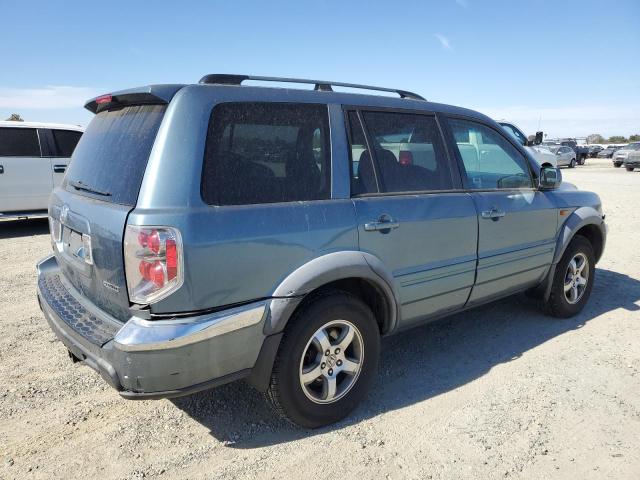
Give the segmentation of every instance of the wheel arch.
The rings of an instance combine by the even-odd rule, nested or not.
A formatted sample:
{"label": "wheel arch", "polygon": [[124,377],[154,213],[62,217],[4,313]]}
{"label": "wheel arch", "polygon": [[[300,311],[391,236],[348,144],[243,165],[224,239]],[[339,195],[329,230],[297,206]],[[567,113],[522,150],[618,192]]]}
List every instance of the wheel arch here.
{"label": "wheel arch", "polygon": [[604,250],[606,238],[606,233],[602,216],[594,207],[580,207],[571,214],[560,228],[557,240],[553,262],[555,264],[561,259],[567,247],[576,234],[584,235],[591,243],[594,249],[594,253],[597,261],[599,260]]}
{"label": "wheel arch", "polygon": [[393,278],[378,258],[371,254],[359,251],[343,251],[330,253],[316,258],[297,269],[289,275],[277,286],[272,295],[269,318],[265,328],[267,334],[277,333],[282,331],[295,311],[313,295],[331,289],[344,290],[360,298],[371,307],[378,323],[382,335],[393,331],[397,323],[399,312],[399,297],[393,286]]}
{"label": "wheel arch", "polygon": [[381,334],[388,334],[395,329],[399,316],[399,297],[393,285],[393,278],[378,258],[366,252],[354,251],[344,251],[331,253],[318,257],[297,269],[285,278],[272,293],[264,329],[266,338],[255,365],[247,381],[260,391],[267,391],[274,363],[284,331],[288,322],[295,312],[316,295],[331,289],[344,290],[359,297],[372,308]]}
{"label": "wheel arch", "polygon": [[532,290],[532,294],[536,297],[540,298],[544,301],[548,300],[550,295],[557,263],[559,262],[572,239],[577,235],[582,235],[590,241],[594,249],[594,253],[597,263],[602,255],[606,241],[606,229],[602,215],[594,207],[580,207],[571,214],[560,228],[556,243],[555,252],[552,263],[544,280],[539,286]]}

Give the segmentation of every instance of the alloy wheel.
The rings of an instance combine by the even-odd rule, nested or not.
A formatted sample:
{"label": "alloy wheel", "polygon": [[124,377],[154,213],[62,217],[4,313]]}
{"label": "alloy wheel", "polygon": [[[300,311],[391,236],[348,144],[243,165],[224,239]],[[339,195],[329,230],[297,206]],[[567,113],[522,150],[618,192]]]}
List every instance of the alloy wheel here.
{"label": "alloy wheel", "polygon": [[564,291],[567,302],[571,304],[577,303],[583,296],[588,284],[589,278],[589,263],[585,254],[578,252],[569,263],[565,274],[564,287]]}
{"label": "alloy wheel", "polygon": [[299,373],[300,384],[305,395],[313,402],[322,404],[333,403],[344,397],[355,384],[361,371],[364,357],[364,345],[360,331],[352,323],[345,320],[337,320],[326,323],[316,331],[306,345],[300,362]]}

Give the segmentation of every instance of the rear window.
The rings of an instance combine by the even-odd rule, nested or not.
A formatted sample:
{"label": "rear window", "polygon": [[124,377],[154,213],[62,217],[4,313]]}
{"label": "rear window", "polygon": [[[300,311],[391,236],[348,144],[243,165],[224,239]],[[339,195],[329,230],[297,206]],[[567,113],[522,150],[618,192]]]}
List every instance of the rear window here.
{"label": "rear window", "polygon": [[77,131],[61,130],[52,130],[52,132],[56,148],[56,156],[61,157],[71,157],[76,146],[82,135],[82,133]]}
{"label": "rear window", "polygon": [[212,114],[206,147],[202,181],[202,196],[205,202],[212,205],[236,205],[314,200],[330,198],[330,156],[327,105],[272,103],[224,103],[215,107]]}
{"label": "rear window", "polygon": [[5,157],[9,156],[14,157],[40,157],[41,155],[37,131],[32,128],[17,128],[5,127],[0,129],[0,156]]}
{"label": "rear window", "polygon": [[[128,106],[120,109],[107,111],[97,114],[88,127],[74,151],[69,169],[66,176],[66,189],[81,194],[93,195],[90,190],[97,192],[96,197],[106,201],[127,205],[135,205],[142,180],[153,144],[166,108],[166,105],[144,105],[140,106]],[[77,189],[72,185],[83,185],[82,191]]]}

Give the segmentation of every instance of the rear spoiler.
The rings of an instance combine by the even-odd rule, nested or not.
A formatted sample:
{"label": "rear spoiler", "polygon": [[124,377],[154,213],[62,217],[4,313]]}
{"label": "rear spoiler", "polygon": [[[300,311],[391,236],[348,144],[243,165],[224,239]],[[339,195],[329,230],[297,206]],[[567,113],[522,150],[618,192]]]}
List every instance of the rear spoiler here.
{"label": "rear spoiler", "polygon": [[85,104],[85,108],[95,114],[111,109],[131,105],[157,105],[168,104],[174,96],[184,85],[180,84],[169,84],[167,85],[153,85],[126,90],[119,91],[109,94],[101,95],[90,100]]}

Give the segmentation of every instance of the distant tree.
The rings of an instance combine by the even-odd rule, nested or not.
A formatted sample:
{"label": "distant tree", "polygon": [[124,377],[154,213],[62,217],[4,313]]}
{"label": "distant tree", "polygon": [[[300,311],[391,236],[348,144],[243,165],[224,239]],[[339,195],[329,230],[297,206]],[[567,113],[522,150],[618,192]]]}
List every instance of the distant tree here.
{"label": "distant tree", "polygon": [[602,135],[598,134],[591,134],[586,137],[586,142],[589,144],[598,144],[605,143],[606,141],[604,137]]}
{"label": "distant tree", "polygon": [[22,117],[18,114],[13,112],[7,120],[8,121],[15,121],[22,122],[24,121]]}
{"label": "distant tree", "polygon": [[629,141],[640,141],[640,134],[634,134],[629,136]]}
{"label": "distant tree", "polygon": [[623,143],[627,142],[627,139],[623,136],[610,136],[608,140],[609,143]]}

